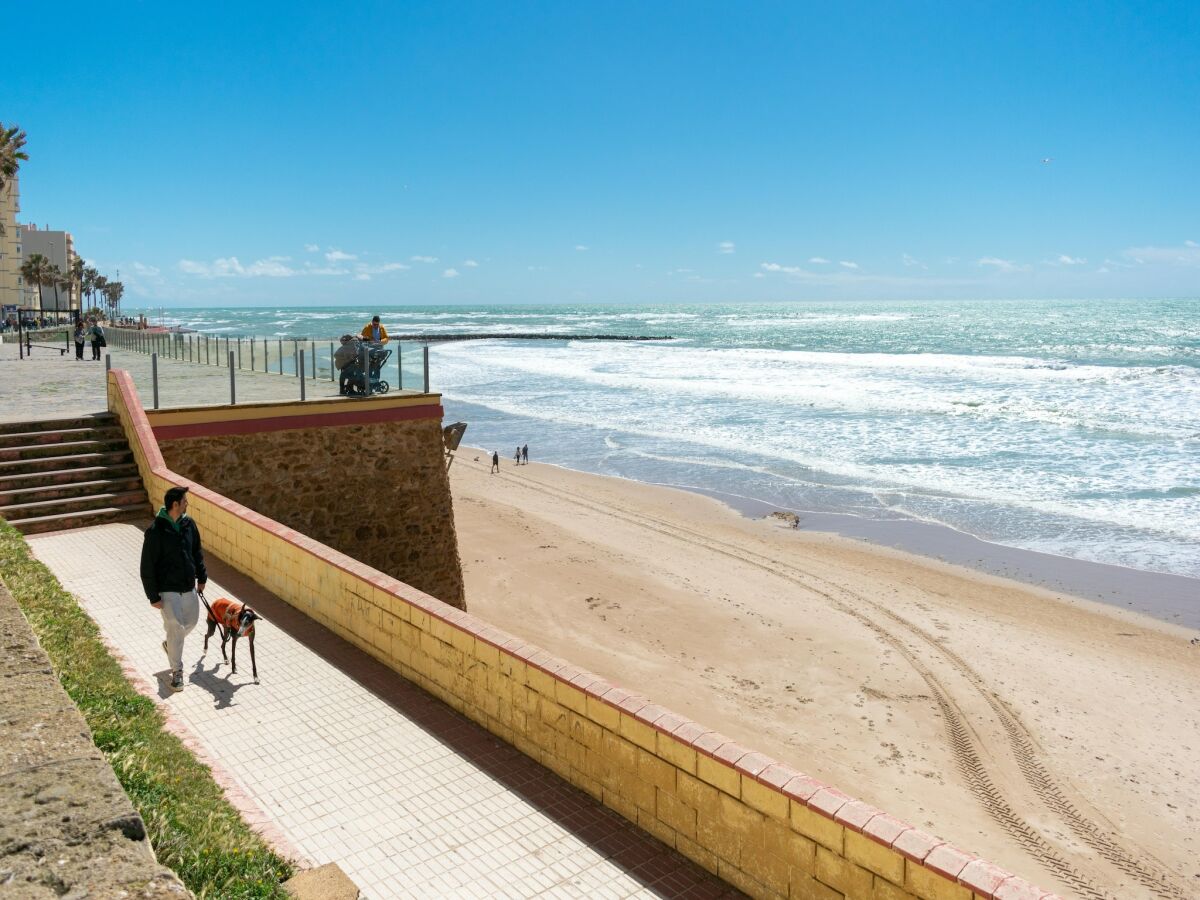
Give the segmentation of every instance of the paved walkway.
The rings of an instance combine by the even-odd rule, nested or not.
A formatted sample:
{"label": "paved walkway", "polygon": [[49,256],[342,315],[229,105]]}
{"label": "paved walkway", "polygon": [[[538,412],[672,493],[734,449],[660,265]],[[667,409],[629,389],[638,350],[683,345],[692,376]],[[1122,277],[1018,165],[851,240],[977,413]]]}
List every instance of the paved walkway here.
{"label": "paved walkway", "polygon": [[734,892],[569,785],[218,561],[210,562],[208,596],[244,600],[262,613],[256,644],[261,684],[252,683],[248,650],[242,642],[237,676],[222,664],[218,642],[201,658],[203,625],[189,635],[184,655],[187,686],[181,694],[169,693],[160,619],[144,600],[137,575],[142,532],[133,525],[113,524],[28,538],[34,552],[81,602],[142,691],[159,698],[173,724],[229,784],[226,792],[251,820],[277,827],[276,842],[318,864],[337,862],[369,897],[717,897]]}
{"label": "paved walkway", "polygon": [[[105,411],[106,403],[104,362],[90,360],[90,348],[85,349],[85,361],[77,361],[72,352],[63,357],[56,351],[35,347],[30,358],[21,359],[16,343],[1,343],[0,348],[0,422],[74,417]],[[229,376],[226,368],[184,362],[164,357],[159,360],[160,407],[229,403]],[[300,400],[300,387],[297,377],[244,370],[237,371],[236,388],[238,402]],[[145,408],[152,409],[151,361],[149,355],[111,346],[103,350],[111,356],[112,367],[129,370]],[[323,380],[306,380],[306,397],[310,400],[337,398],[337,384],[329,380],[327,369]],[[417,374],[411,371],[414,345],[404,345],[406,383],[409,387],[417,382]],[[394,375],[394,356],[386,375]]]}

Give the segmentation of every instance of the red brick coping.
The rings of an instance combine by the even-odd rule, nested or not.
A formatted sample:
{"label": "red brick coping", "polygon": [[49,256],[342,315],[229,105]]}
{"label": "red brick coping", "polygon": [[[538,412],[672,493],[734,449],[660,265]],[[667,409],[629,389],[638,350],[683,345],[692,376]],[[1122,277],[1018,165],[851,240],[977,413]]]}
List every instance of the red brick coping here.
{"label": "red brick coping", "polygon": [[[764,814],[777,814],[778,804],[790,801],[841,827],[873,844],[893,851],[920,868],[901,878],[902,890],[890,896],[985,898],[989,900],[1062,900],[1057,895],[1037,888],[1029,882],[809,776],[605,680],[441,601],[168,470],[128,372],[112,369],[109,384],[118,396],[110,396],[110,409],[120,414],[137,456],[143,456],[147,467],[155,478],[187,486],[194,496],[211,504],[379,590],[457,631],[460,640],[479,642],[551,679],[566,694],[578,689],[585,697],[588,711],[597,703],[620,721],[620,732],[646,727],[697,753],[697,773],[703,776],[707,760],[729,773],[744,786],[748,779],[763,789],[742,793],[740,802]],[[847,841],[844,856],[876,872],[883,866],[871,863],[869,847]]]}
{"label": "red brick coping", "polygon": [[157,440],[169,440],[185,438],[264,433],[290,429],[368,424],[431,418],[442,419],[444,411],[440,404],[428,405],[396,407],[381,409],[359,410],[350,409],[336,412],[263,418],[218,420],[171,425],[167,424],[152,426],[152,432]]}

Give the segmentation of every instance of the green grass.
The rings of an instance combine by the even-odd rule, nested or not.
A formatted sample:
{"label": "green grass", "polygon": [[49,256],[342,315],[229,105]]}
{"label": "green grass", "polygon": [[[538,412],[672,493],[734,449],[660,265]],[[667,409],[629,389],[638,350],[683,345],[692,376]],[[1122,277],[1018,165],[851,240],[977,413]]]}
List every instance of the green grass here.
{"label": "green grass", "polygon": [[102,750],[144,821],[158,860],[173,870],[199,898],[287,898],[280,883],[294,874],[292,864],[269,849],[226,800],[210,772],[175,736],[163,730],[163,718],[153,701],[137,693],[101,641],[97,626],[45,566],[33,558],[23,536],[0,518],[0,575],[34,629],[63,685],[91,728],[97,747]]}

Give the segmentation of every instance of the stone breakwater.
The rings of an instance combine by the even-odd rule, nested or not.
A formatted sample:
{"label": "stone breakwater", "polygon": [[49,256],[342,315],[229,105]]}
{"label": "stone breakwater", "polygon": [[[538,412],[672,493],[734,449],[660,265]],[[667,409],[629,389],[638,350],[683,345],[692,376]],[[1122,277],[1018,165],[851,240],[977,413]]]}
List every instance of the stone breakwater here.
{"label": "stone breakwater", "polygon": [[615,335],[595,334],[551,333],[524,333],[520,332],[504,333],[488,333],[451,333],[435,334],[425,333],[389,335],[389,339],[397,341],[440,342],[472,340],[544,340],[567,341],[664,341],[675,340],[672,336]]}

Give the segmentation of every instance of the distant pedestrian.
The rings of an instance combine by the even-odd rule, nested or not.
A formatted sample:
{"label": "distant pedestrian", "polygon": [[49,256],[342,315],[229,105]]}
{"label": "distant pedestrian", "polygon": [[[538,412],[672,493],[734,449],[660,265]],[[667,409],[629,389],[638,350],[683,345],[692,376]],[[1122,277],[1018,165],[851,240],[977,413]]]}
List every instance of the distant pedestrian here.
{"label": "distant pedestrian", "polygon": [[492,456],[491,473],[499,473],[499,461],[498,450],[494,450]]}
{"label": "distant pedestrian", "polygon": [[83,361],[84,346],[87,334],[82,321],[76,323],[74,331],[75,356],[78,361]]}
{"label": "distant pedestrian", "polygon": [[514,456],[515,464],[520,466],[521,454],[521,449],[519,445],[516,448]]}
{"label": "distant pedestrian", "polygon": [[106,346],[106,340],[103,328],[98,321],[93,319],[90,331],[90,336],[92,351],[92,360],[97,361],[101,358],[100,348]]}
{"label": "distant pedestrian", "polygon": [[161,612],[166,638],[162,645],[168,659],[171,671],[170,687],[175,691],[183,690],[182,657],[184,639],[197,623],[199,606],[197,590],[202,594],[208,581],[198,528],[187,514],[187,487],[172,487],[166,491],[163,505],[152,524],[146,531],[141,555],[140,574],[145,594],[152,606]]}
{"label": "distant pedestrian", "polygon": [[527,443],[522,446],[521,452],[523,464],[528,464],[528,447]]}

